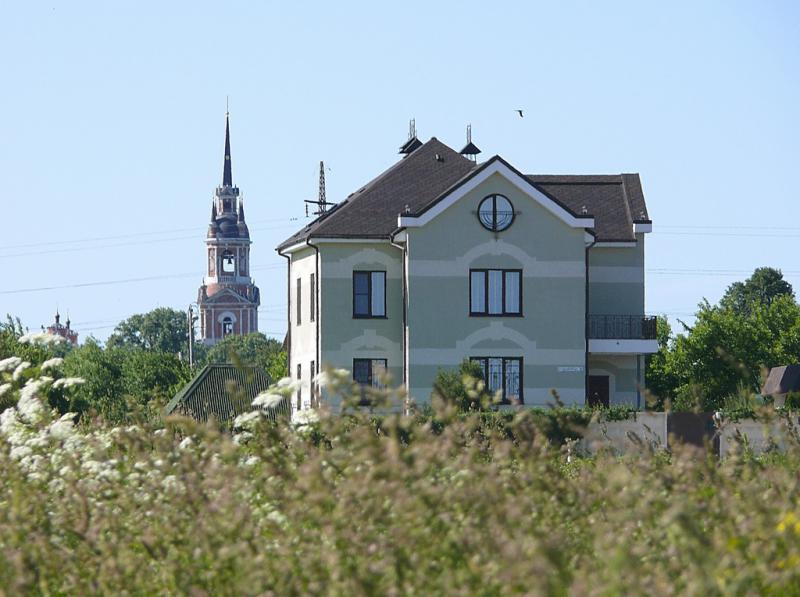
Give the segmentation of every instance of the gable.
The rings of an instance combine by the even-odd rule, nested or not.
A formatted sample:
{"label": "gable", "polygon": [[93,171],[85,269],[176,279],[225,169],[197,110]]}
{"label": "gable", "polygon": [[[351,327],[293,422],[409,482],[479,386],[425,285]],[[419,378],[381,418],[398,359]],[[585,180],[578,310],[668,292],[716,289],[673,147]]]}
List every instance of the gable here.
{"label": "gable", "polygon": [[398,228],[408,228],[424,226],[494,177],[501,178],[514,187],[520,193],[561,221],[569,227],[591,229],[594,225],[594,219],[591,215],[577,214],[553,197],[546,194],[532,184],[530,180],[513,168],[499,156],[496,156],[454,187],[444,193],[418,213],[398,216]]}
{"label": "gable", "polygon": [[222,304],[239,303],[249,305],[253,303],[240,294],[229,288],[225,288],[208,297],[204,302],[208,305],[212,305],[216,303]]}

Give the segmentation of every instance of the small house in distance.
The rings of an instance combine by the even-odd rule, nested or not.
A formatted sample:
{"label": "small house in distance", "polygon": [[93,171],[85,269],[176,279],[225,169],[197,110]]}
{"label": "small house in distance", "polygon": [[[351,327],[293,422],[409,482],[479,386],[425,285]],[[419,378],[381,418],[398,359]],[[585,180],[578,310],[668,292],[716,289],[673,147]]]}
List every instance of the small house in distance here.
{"label": "small house in distance", "polygon": [[239,415],[253,410],[251,404],[257,395],[267,389],[271,384],[269,377],[261,368],[251,366],[239,367],[229,364],[215,364],[204,366],[194,377],[168,404],[164,410],[165,417],[174,414],[190,417],[198,421],[205,422],[212,418],[220,422],[227,423]]}
{"label": "small house in distance", "polygon": [[800,396],[800,364],[796,365],[792,365],[775,367],[770,370],[761,392],[762,396],[772,396],[775,406],[783,406],[788,395],[793,394]]}

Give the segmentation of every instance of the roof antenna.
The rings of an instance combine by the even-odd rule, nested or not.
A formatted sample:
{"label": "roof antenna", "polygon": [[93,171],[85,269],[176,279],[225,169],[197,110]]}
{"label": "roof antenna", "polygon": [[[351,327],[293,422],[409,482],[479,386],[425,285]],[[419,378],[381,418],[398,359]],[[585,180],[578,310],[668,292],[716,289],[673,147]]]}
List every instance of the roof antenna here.
{"label": "roof antenna", "polygon": [[326,187],[324,162],[320,160],[319,171],[319,179],[318,198],[316,201],[312,200],[305,200],[306,206],[306,217],[309,217],[308,204],[314,204],[317,206],[317,210],[312,214],[318,216],[326,213],[329,206],[336,205],[333,203],[327,202],[326,197]]}
{"label": "roof antenna", "polygon": [[477,154],[481,153],[481,151],[472,141],[472,135],[471,124],[468,124],[466,131],[466,139],[467,143],[464,148],[460,152],[460,154],[465,156],[468,159],[474,162],[477,162]]}
{"label": "roof antenna", "polygon": [[408,140],[399,148],[399,153],[408,155],[423,145],[418,139],[417,136],[415,120],[413,117],[409,122],[409,133]]}

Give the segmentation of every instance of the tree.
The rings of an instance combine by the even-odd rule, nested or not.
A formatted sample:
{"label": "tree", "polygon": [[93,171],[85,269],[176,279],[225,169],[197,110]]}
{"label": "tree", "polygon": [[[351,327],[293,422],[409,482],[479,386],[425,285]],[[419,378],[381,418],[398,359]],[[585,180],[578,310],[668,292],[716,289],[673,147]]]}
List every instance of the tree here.
{"label": "tree", "polygon": [[110,357],[121,363],[122,391],[139,405],[146,405],[153,402],[160,406],[164,405],[191,379],[191,372],[186,362],[181,360],[174,354],[136,349],[116,349]]}
{"label": "tree", "polygon": [[81,346],[71,351],[65,359],[63,369],[68,376],[84,378],[85,382],[74,391],[79,407],[77,412],[82,413],[88,410],[93,410],[102,415],[109,421],[116,422],[124,420],[127,413],[127,407],[123,398],[124,388],[121,363],[107,350],[103,350],[95,340],[89,339]]}
{"label": "tree", "polygon": [[784,294],[764,303],[755,302],[750,305],[749,311],[742,313],[730,308],[702,303],[696,319],[688,334],[676,337],[671,356],[671,370],[678,373],[682,379],[675,391],[679,405],[683,408],[698,407],[704,410],[715,410],[722,407],[726,398],[744,390],[756,393],[760,390],[764,369],[800,361],[800,307],[791,296]]}
{"label": "tree", "polygon": [[107,344],[109,348],[131,347],[157,351],[174,354],[185,353],[188,349],[188,338],[187,317],[185,313],[171,308],[160,307],[144,314],[136,314],[119,323],[108,340]]}
{"label": "tree", "polygon": [[206,358],[206,363],[222,363],[231,362],[235,364],[255,365],[266,370],[272,380],[275,381],[288,375],[287,356],[281,342],[275,339],[269,338],[257,331],[243,336],[239,335],[230,335],[209,349]]}
{"label": "tree", "polygon": [[756,269],[750,277],[743,282],[735,282],[729,286],[720,302],[720,306],[740,314],[750,312],[755,305],[769,305],[777,298],[783,296],[794,296],[792,286],[784,280],[781,271],[771,267],[762,267]]}
{"label": "tree", "polygon": [[675,369],[674,344],[671,327],[666,316],[657,316],[657,339],[659,348],[658,353],[646,355],[646,385],[648,392],[649,406],[656,410],[662,410],[668,400],[672,401],[675,397],[675,392],[684,377]]}
{"label": "tree", "polygon": [[465,359],[460,365],[457,371],[440,369],[434,382],[432,394],[438,397],[446,403],[453,405],[461,412],[486,409],[491,405],[494,398],[483,382],[483,371],[479,363]]}

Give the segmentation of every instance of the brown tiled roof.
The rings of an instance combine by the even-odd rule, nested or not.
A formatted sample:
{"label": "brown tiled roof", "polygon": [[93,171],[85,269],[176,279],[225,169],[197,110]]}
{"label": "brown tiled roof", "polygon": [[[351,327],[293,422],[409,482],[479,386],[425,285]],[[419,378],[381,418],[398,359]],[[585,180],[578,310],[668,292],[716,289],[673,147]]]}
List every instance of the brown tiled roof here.
{"label": "brown tiled roof", "polygon": [[526,176],[535,186],[569,208],[572,212],[580,214],[584,211],[595,218],[595,232],[597,241],[634,241],[633,222],[649,222],[640,181],[638,174],[622,174],[620,175],[530,175]]}
{"label": "brown tiled roof", "polygon": [[[314,238],[388,238],[397,228],[398,215],[406,212],[419,215],[489,162],[477,165],[434,138],[395,164],[335,207],[283,242],[277,250]],[[595,217],[595,238],[602,241],[622,241],[635,240],[632,230],[633,222],[649,222],[638,173],[615,175],[527,175],[528,180],[547,195],[576,215],[581,215],[585,207],[587,214]]]}

